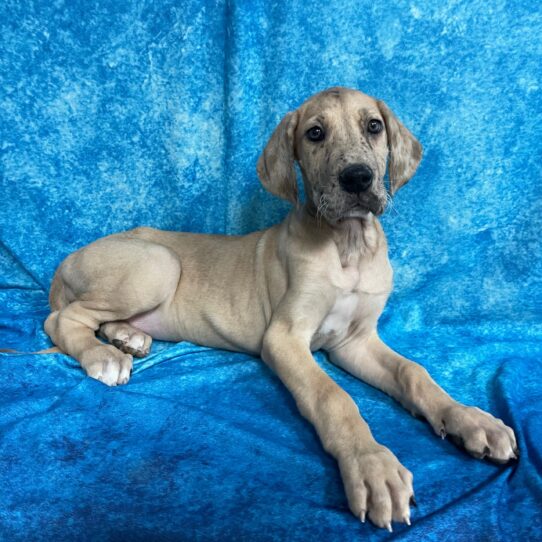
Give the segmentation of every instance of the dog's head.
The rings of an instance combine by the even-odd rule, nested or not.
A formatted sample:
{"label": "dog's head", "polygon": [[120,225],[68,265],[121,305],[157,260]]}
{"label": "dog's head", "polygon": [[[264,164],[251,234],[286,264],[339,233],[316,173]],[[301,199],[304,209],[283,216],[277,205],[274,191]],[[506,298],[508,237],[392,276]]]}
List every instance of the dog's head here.
{"label": "dog's head", "polygon": [[421,159],[422,149],[420,144],[384,103],[355,90],[337,87],[322,92],[311,97],[296,110],[287,114],[276,128],[258,161],[257,170],[260,179],[265,188],[275,195],[296,203],[298,198],[294,160],[298,161],[302,172],[307,203],[332,225],[346,218],[364,217],[370,212],[376,215],[382,214],[386,207],[387,195],[384,180],[387,163],[390,185],[390,193],[394,193],[413,176]]}

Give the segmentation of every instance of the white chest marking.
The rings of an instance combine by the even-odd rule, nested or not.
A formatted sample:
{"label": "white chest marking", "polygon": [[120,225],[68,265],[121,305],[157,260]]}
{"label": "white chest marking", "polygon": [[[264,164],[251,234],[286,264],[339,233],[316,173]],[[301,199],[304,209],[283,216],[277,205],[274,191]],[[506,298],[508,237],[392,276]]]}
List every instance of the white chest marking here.
{"label": "white chest marking", "polygon": [[330,311],[323,321],[319,329],[319,333],[323,335],[332,334],[342,334],[346,332],[351,323],[358,308],[359,300],[359,295],[352,292],[339,295]]}

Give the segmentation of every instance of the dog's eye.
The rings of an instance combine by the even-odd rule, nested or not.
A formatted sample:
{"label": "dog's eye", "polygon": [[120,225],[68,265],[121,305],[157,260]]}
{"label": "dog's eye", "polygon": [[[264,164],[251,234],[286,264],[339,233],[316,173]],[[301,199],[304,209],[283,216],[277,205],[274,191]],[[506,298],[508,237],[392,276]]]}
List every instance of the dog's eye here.
{"label": "dog's eye", "polygon": [[368,126],[367,128],[369,133],[374,134],[380,133],[383,129],[383,125],[381,121],[377,119],[373,119],[369,121]]}
{"label": "dog's eye", "polygon": [[325,137],[325,133],[323,129],[317,126],[315,126],[311,128],[306,132],[308,139],[314,142],[322,141]]}

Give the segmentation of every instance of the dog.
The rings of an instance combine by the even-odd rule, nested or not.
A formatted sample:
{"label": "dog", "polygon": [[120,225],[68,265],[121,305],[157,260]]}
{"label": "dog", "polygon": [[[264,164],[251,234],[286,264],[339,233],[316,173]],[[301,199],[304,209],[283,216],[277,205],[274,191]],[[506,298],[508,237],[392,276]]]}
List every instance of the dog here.
{"label": "dog", "polygon": [[[335,87],[316,94],[280,121],[258,161],[257,173],[266,190],[295,204],[283,223],[242,237],[169,232],[143,227],[99,239],[68,256],[55,272],[50,293],[51,313],[44,324],[47,333],[60,350],[76,358],[88,375],[110,386],[128,383],[134,356],[142,357],[149,353],[152,338],[169,341],[189,341],[202,345],[260,355],[292,394],[302,415],[315,427],[325,450],[337,460],[351,512],[363,522],[368,518],[376,525],[392,531],[392,521],[410,523],[410,505],[414,503],[413,477],[390,450],[376,442],[353,400],[318,366],[310,352],[324,348],[333,363],[392,396],[414,414],[425,418],[438,436],[452,435],[473,456],[504,463],[517,458],[518,450],[513,430],[491,414],[455,401],[433,381],[424,368],[393,351],[378,337],[377,324],[393,285],[385,235],[377,217],[385,211],[389,197],[384,178],[387,170],[392,195],[413,176],[422,158],[422,146],[384,103],[353,89]],[[299,203],[295,165],[296,160],[301,170],[306,198]]]}

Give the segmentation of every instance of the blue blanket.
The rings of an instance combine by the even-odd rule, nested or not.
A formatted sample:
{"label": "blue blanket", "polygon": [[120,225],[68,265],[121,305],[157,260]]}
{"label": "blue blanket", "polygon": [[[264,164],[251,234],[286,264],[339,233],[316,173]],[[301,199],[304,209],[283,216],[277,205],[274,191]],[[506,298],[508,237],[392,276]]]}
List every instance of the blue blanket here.
{"label": "blue blanket", "polygon": [[321,2],[101,0],[97,2],[37,0],[31,3],[8,0],[0,4],[0,347],[31,351],[51,345],[41,327],[47,314],[47,291],[55,268],[67,254],[100,236],[141,225],[200,232],[247,233],[283,219],[289,206],[263,191],[254,172],[257,156],[280,118],[314,92],[336,84],[354,87],[385,100],[424,145],[425,156],[416,177],[396,195],[394,207],[383,219],[395,272],[395,291],[379,324],[384,339],[403,354],[424,364],[437,381],[457,399],[491,411],[515,429],[521,452],[520,462],[501,467],[474,460],[381,393],[332,366],[320,352],[316,360],[355,400],[378,440],[390,448],[414,475],[417,501],[412,527],[397,524],[393,535],[357,521],[348,510],[336,463],[323,452],[313,429],[298,415],[294,402],[271,371],[257,358],[187,344],[156,343],[150,356],[137,362],[129,385],[111,389],[85,376],[76,361],[64,355],[0,354],[0,541],[129,540],[342,540],[377,539],[477,541],[542,540],[542,242],[542,121],[542,18],[535,2],[399,1],[392,5],[364,0],[333,0]]}

